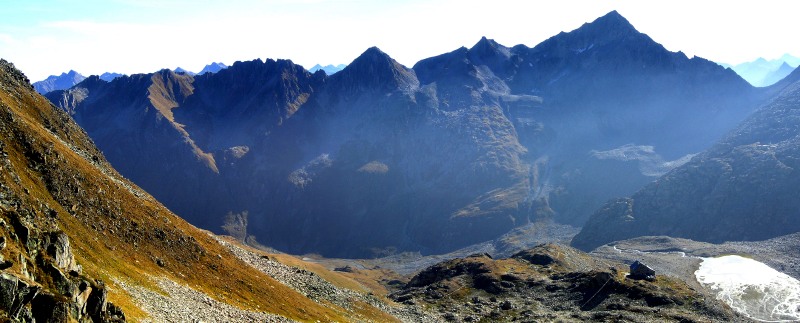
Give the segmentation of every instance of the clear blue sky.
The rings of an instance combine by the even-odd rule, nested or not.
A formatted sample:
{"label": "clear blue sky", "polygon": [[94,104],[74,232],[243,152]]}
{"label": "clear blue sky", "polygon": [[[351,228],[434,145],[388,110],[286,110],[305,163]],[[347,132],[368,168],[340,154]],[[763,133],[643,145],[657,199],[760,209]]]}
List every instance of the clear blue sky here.
{"label": "clear blue sky", "polygon": [[799,1],[634,1],[630,0],[542,1],[405,0],[385,1],[348,0],[232,0],[226,1],[183,0],[0,0],[0,56],[14,63],[34,81],[72,69],[87,75],[105,72],[138,73],[179,66],[194,71],[215,60],[229,64],[235,61],[259,58],[287,58],[303,65],[349,63],[368,47],[377,46],[408,67],[420,59],[474,44],[484,35],[508,46],[523,44],[532,46],[559,32],[572,30],[612,10],[617,10],[640,31],[646,33],[669,49],[703,57],[719,62],[738,63],[761,57],[776,58],[785,53],[800,55],[800,43],[797,38],[800,22],[796,17],[800,5]]}

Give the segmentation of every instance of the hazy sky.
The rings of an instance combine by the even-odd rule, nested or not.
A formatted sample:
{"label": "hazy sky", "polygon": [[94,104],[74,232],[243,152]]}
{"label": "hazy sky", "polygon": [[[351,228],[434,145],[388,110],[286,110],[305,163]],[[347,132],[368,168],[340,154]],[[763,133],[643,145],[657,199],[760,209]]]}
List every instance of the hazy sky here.
{"label": "hazy sky", "polygon": [[12,62],[34,81],[72,69],[86,75],[109,71],[130,74],[178,67],[198,71],[208,62],[219,61],[229,64],[237,60],[251,60],[257,58],[287,58],[308,68],[317,63],[330,64],[348,63],[369,47],[377,46],[404,65],[411,66],[420,59],[451,51],[461,46],[470,47],[484,35],[506,46],[521,44],[532,46],[562,31],[570,31],[615,9],[640,30],[670,49],[720,62],[738,63],[759,57],[776,58],[785,53],[800,55],[798,1],[642,1],[604,1],[600,0],[546,1],[398,0],[386,1],[346,0],[59,0],[0,0],[0,56]]}

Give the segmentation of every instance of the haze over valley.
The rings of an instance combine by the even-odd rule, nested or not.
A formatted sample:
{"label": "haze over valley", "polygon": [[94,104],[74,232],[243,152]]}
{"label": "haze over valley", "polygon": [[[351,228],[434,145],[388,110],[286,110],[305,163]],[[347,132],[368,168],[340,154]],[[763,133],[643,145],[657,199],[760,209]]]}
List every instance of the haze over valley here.
{"label": "haze over valley", "polygon": [[[486,35],[405,66],[388,49],[369,45],[347,62],[326,64],[341,58],[332,55],[306,67],[288,57],[229,61],[211,58],[194,72],[177,66],[146,73],[111,64],[86,76],[73,70],[34,82],[12,61],[0,60],[0,320],[104,322],[143,321],[359,321],[371,322],[582,321],[675,322],[800,320],[800,302],[797,298],[800,274],[800,172],[800,75],[794,55],[728,65],[665,47],[614,9],[533,44],[505,44]],[[737,268],[759,268],[753,279],[731,274]]]}

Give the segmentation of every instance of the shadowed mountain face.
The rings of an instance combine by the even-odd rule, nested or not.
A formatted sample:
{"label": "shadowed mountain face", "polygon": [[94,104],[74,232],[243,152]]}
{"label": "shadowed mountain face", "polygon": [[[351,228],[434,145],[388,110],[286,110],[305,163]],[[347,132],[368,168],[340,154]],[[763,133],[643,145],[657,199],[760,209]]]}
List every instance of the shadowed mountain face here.
{"label": "shadowed mountain face", "polygon": [[[11,64],[0,58],[0,228],[0,321],[41,322],[117,322],[145,320],[149,308],[134,298],[129,286],[165,294],[166,289],[155,286],[154,279],[167,280],[202,293],[202,303],[221,305],[227,304],[252,311],[265,311],[298,321],[322,320],[331,321],[353,320],[345,309],[332,305],[321,305],[242,261],[209,235],[178,217],[111,167],[86,133],[64,112],[54,107],[33,89],[26,77]],[[164,98],[181,100],[192,88],[168,71],[146,76],[123,77],[119,83],[106,83],[94,77],[83,84],[87,93],[101,92],[103,86],[125,86],[135,92],[140,84],[149,84],[151,94],[162,91],[150,108],[137,110],[141,115],[124,110],[124,106],[97,105],[116,108],[115,113],[96,112],[97,119],[83,119],[89,126],[96,122],[121,130],[118,124],[133,121],[152,127],[139,130],[159,139],[180,135],[179,127],[169,121]],[[136,143],[156,145],[163,144],[129,136]],[[162,165],[152,165],[154,171],[163,172]],[[358,313],[358,318],[381,321]],[[119,118],[99,119],[117,113]],[[173,153],[181,153],[184,148],[174,147]],[[153,153],[141,147],[137,153]],[[108,99],[98,95],[99,102]]]}
{"label": "shadowed mountain face", "polygon": [[785,81],[795,81],[788,85],[780,83],[773,90],[782,92],[711,148],[629,197],[611,201],[595,213],[572,242],[574,246],[584,249],[592,249],[605,243],[639,236],[664,235],[717,243],[738,240],[763,240],[800,231],[800,223],[797,218],[800,207],[797,197],[800,192],[800,174],[797,170],[800,165],[800,84],[800,71],[795,70]]}
{"label": "shadowed mountain face", "polygon": [[729,70],[708,61],[670,52],[633,28],[622,16],[613,12],[570,33],[561,33],[531,49],[522,45],[509,48],[485,38],[472,46],[421,61],[409,70],[378,49],[372,47],[337,74],[311,73],[287,60],[239,62],[224,70],[193,77],[168,71],[120,78],[108,83],[92,78],[70,90],[50,93],[49,99],[72,114],[117,168],[191,222],[216,231],[227,212],[250,211],[248,232],[267,244],[294,253],[317,252],[329,256],[365,257],[403,250],[442,252],[496,237],[514,227],[546,217],[580,226],[591,212],[609,198],[627,195],[705,148],[743,119],[764,95]]}

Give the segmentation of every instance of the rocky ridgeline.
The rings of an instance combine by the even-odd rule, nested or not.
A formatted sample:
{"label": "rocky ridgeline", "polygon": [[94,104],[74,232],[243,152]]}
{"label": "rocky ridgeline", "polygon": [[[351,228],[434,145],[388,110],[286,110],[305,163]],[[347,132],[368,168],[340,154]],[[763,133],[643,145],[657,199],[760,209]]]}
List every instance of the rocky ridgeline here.
{"label": "rocky ridgeline", "polygon": [[[19,104],[27,100],[44,100],[25,92],[32,89],[27,78],[10,63],[0,59],[0,86],[7,97],[0,104],[0,181],[0,267],[0,319],[23,321],[57,322],[76,321],[80,322],[125,321],[125,316],[118,307],[107,301],[107,289],[102,281],[84,275],[82,268],[75,260],[69,238],[59,227],[55,220],[59,213],[40,199],[37,193],[24,184],[32,174],[18,174],[11,163],[12,153],[7,140],[16,140],[15,144],[34,145],[35,139],[22,132],[17,132],[18,118],[4,102],[13,102]],[[32,152],[30,158],[34,161],[41,157]],[[40,169],[41,164],[27,165],[33,169]]]}

